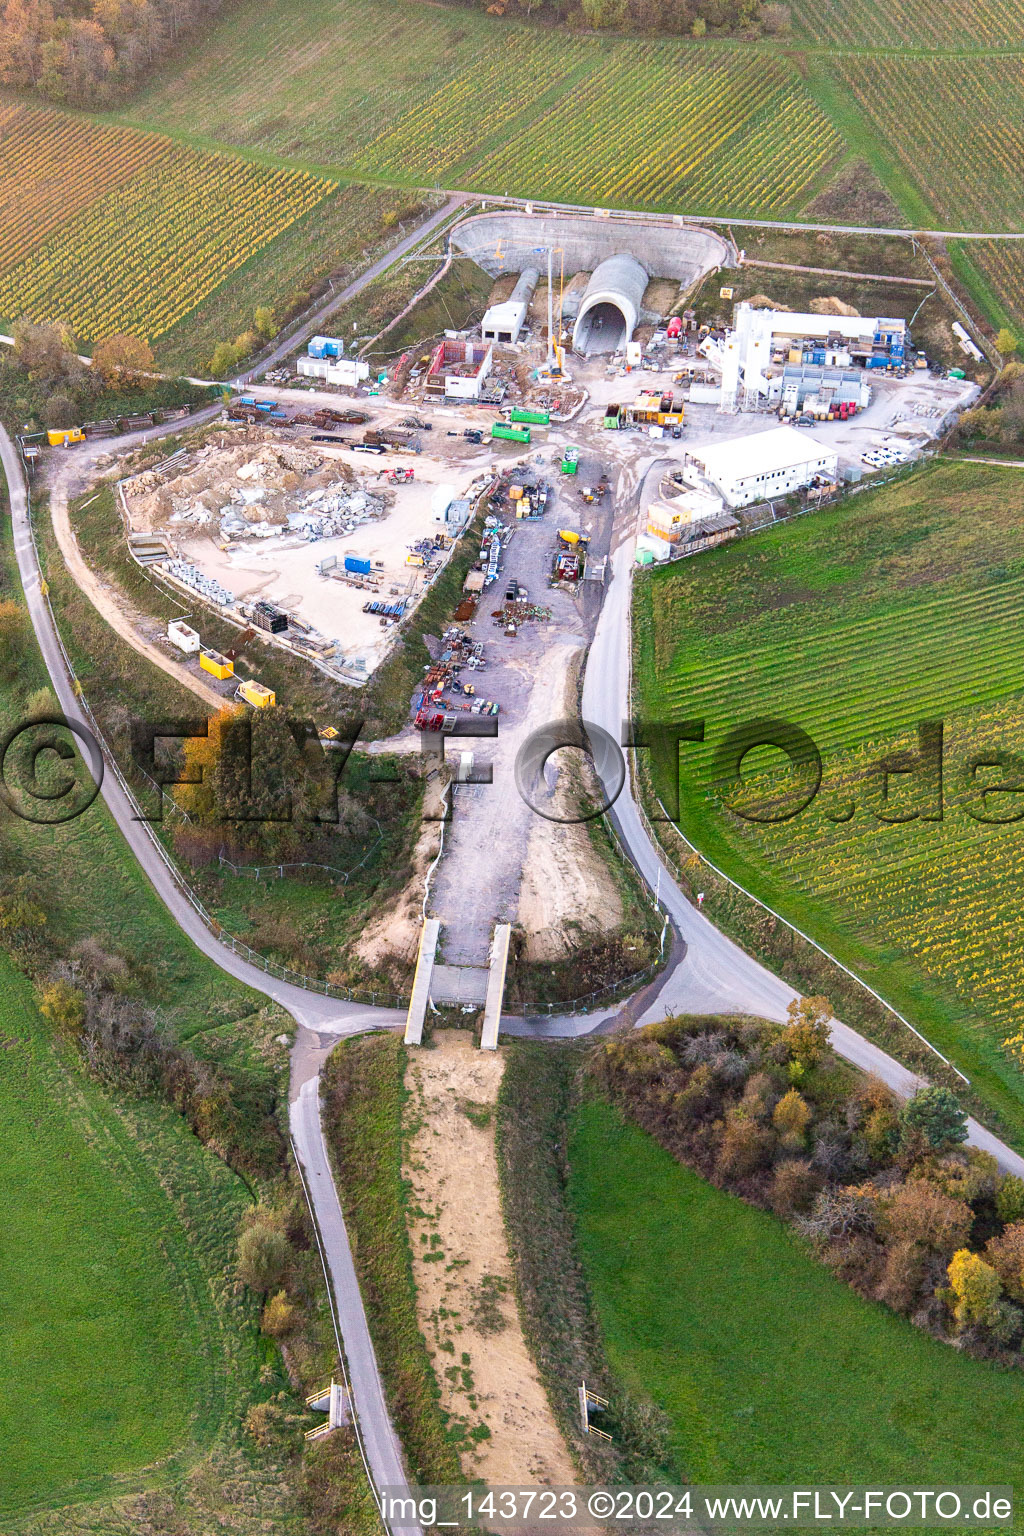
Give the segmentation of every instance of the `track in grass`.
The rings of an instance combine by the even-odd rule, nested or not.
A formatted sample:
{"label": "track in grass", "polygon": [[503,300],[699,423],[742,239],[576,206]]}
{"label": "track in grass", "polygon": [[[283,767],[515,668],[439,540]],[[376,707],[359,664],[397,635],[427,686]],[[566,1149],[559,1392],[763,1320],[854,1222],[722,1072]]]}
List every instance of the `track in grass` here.
{"label": "track in grass", "polygon": [[[999,748],[1019,753],[1024,739],[1021,685],[1024,667],[1024,479],[1018,471],[943,462],[879,492],[641,581],[637,603],[637,703],[651,716],[707,719],[707,745],[686,747],[681,776],[684,830],[712,857],[867,975],[970,1072],[993,1071],[1018,1107],[1024,1102],[1024,955],[1019,940],[1019,913],[1024,902],[1024,845],[1019,822],[995,826],[976,819],[979,785],[1012,780],[992,769],[973,779],[970,763]],[[774,825],[745,821],[725,807],[715,783],[713,747],[734,724],[771,717],[788,719],[808,731],[823,753],[822,791],[804,813]],[[917,748],[917,721],[945,720],[945,807],[942,820],[882,821],[868,768],[883,754]],[[758,797],[780,796],[789,780],[765,759],[744,764]],[[1024,812],[1024,795],[992,795],[983,809],[1012,817]],[[895,811],[922,810],[904,779],[893,788]]]}

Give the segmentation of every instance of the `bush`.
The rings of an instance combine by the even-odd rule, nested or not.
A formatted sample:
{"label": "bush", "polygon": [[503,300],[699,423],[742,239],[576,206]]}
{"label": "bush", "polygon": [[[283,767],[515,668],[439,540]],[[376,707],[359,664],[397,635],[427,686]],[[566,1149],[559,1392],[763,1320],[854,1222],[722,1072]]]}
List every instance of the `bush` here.
{"label": "bush", "polygon": [[81,991],[66,980],[56,980],[43,984],[39,991],[38,1004],[40,1012],[52,1023],[59,1034],[67,1038],[76,1038],[81,1032],[86,1014],[85,997]]}
{"label": "bush", "polygon": [[907,1242],[948,1255],[967,1242],[973,1220],[973,1213],[966,1203],[947,1195],[924,1179],[913,1179],[898,1189],[890,1201],[883,1206],[883,1229],[899,1242]]}
{"label": "bush", "polygon": [[1024,1222],[1017,1222],[1008,1226],[1002,1234],[991,1239],[986,1248],[986,1257],[996,1271],[1008,1294],[1017,1301],[1024,1301]]}
{"label": "bush", "polygon": [[276,1214],[258,1205],[249,1217],[250,1224],[243,1230],[238,1243],[236,1266],[239,1277],[248,1288],[257,1293],[265,1293],[280,1283],[292,1258],[291,1246]]}
{"label": "bush", "polygon": [[770,1199],[772,1210],[783,1218],[808,1211],[820,1186],[819,1178],[807,1159],[786,1159],[776,1166],[774,1174]]}
{"label": "bush", "polygon": [[283,1289],[270,1298],[264,1309],[261,1322],[263,1332],[276,1339],[284,1338],[294,1329],[299,1319],[298,1311]]}

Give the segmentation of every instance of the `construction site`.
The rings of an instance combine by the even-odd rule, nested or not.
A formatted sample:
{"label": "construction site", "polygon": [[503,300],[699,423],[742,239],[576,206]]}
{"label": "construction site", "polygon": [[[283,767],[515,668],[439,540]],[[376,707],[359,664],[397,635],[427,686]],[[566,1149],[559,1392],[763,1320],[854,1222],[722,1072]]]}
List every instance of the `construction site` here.
{"label": "construction site", "polygon": [[261,630],[265,639],[296,652],[339,680],[356,683],[369,677],[385,655],[393,637],[447,561],[485,482],[478,476],[466,486],[451,483],[452,465],[424,454],[408,455],[394,449],[356,459],[351,450],[324,441],[283,440],[275,427],[243,425],[211,438],[119,483],[119,495],[130,551],[156,577],[237,625]]}

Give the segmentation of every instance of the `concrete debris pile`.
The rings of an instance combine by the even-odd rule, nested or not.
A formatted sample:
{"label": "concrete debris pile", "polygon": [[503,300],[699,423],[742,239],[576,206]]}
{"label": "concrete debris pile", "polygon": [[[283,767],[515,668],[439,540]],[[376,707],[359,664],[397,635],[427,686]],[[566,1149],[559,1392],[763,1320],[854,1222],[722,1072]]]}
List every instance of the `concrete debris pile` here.
{"label": "concrete debris pile", "polygon": [[153,532],[168,524],[203,526],[218,520],[226,537],[242,534],[258,537],[286,530],[289,512],[306,507],[317,492],[327,493],[321,511],[351,526],[366,509],[365,503],[353,510],[350,504],[360,491],[353,470],[312,448],[271,438],[264,430],[254,428],[229,438],[217,436],[195,452],[182,455],[127,479],[123,485],[132,532]]}

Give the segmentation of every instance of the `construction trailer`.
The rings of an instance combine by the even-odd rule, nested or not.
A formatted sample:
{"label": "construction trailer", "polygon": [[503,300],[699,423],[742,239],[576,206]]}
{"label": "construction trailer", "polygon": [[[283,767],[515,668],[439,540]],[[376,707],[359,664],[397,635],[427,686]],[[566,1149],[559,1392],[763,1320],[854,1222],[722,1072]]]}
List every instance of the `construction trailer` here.
{"label": "construction trailer", "polygon": [[318,379],[328,384],[351,388],[357,386],[369,378],[369,364],[357,358],[323,358],[300,356],[296,363],[296,371],[299,376]]}
{"label": "construction trailer", "polygon": [[345,344],[344,339],[324,336],[315,336],[308,343],[307,350],[308,356],[315,359],[336,359],[342,357],[345,351]]}
{"label": "construction trailer", "polygon": [[198,654],[200,650],[200,636],[196,631],[182,621],[169,621],[167,628],[167,639],[179,650],[186,654]]}
{"label": "construction trailer", "polygon": [[66,429],[48,429],[47,434],[47,439],[50,447],[68,447],[85,441],[85,434],[79,427],[73,427]]}
{"label": "construction trailer", "polygon": [[234,666],[232,661],[215,651],[207,649],[200,649],[200,668],[219,680],[227,680],[234,676]]}
{"label": "construction trailer", "polygon": [[237,698],[257,708],[273,707],[276,703],[276,696],[273,691],[254,680],[246,680],[240,683],[236,693]]}
{"label": "construction trailer", "polygon": [[435,399],[444,398],[470,400],[479,398],[485,381],[491,371],[493,360],[493,348],[490,343],[447,337],[438,344],[431,356],[424,384],[425,393]]}

